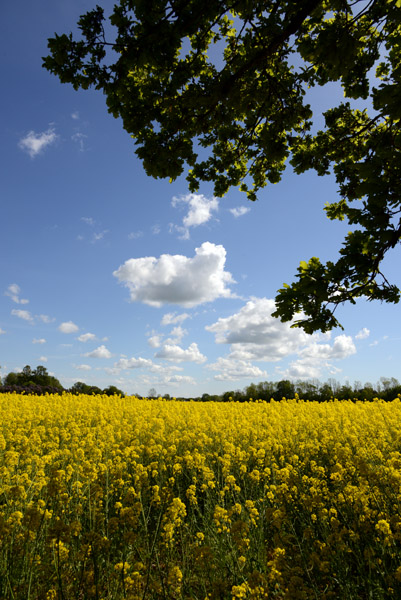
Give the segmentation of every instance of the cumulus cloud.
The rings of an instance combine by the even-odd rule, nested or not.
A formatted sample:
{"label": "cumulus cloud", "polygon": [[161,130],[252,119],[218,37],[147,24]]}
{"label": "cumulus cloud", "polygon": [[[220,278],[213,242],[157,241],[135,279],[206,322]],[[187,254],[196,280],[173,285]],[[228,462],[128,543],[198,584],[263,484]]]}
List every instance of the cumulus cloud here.
{"label": "cumulus cloud", "polygon": [[356,334],[355,339],[362,340],[362,339],[366,339],[370,335],[370,331],[368,328],[364,327]]}
{"label": "cumulus cloud", "polygon": [[94,358],[103,358],[107,359],[111,357],[112,355],[105,345],[100,346],[94,350],[85,354],[84,355],[84,356]]}
{"label": "cumulus cloud", "polygon": [[239,312],[225,318],[219,318],[217,322],[205,328],[215,334],[216,343],[236,345],[233,358],[241,360],[252,360],[277,361],[297,351],[310,341],[310,337],[302,329],[291,329],[291,323],[283,323],[270,314],[276,309],[274,300],[265,298],[252,298]]}
{"label": "cumulus cloud", "polygon": [[46,362],[44,363],[48,362],[48,358],[44,356],[40,356],[39,359],[42,362]]}
{"label": "cumulus cloud", "polygon": [[170,313],[166,313],[163,317],[161,321],[161,325],[166,326],[172,324],[176,324],[181,323],[190,317],[189,313],[184,313],[178,314],[174,312]]}
{"label": "cumulus cloud", "polygon": [[154,348],[160,347],[163,336],[157,334],[150,337],[149,336],[148,343],[149,345]]}
{"label": "cumulus cloud", "polygon": [[32,341],[33,344],[42,344],[46,343],[46,339],[42,338],[38,339],[34,338]]}
{"label": "cumulus cloud", "polygon": [[75,369],[84,371],[88,371],[91,370],[91,366],[90,366],[86,364],[81,364],[79,365],[73,365]]}
{"label": "cumulus cloud", "polygon": [[170,337],[165,340],[166,345],[167,344],[177,344],[181,342],[182,338],[186,335],[187,335],[188,331],[180,326],[177,326],[172,329],[170,333]]}
{"label": "cumulus cloud", "polygon": [[252,364],[248,361],[240,360],[229,357],[221,357],[213,364],[209,365],[210,370],[219,371],[221,372],[213,377],[215,379],[220,381],[229,380],[239,380],[245,378],[258,378],[267,377],[267,372]]}
{"label": "cumulus cloud", "polygon": [[163,254],[159,258],[153,257],[133,258],[128,260],[112,274],[130,290],[131,301],[140,301],[153,306],[159,307],[166,303],[176,304],[186,307],[193,307],[202,303],[212,301],[220,297],[233,297],[232,291],[227,286],[235,282],[230,273],[224,270],[226,258],[226,249],[221,245],[206,242],[195,250],[195,255],[192,259],[182,255],[175,255]]}
{"label": "cumulus cloud", "polygon": [[283,323],[272,316],[275,306],[274,300],[265,298],[252,298],[240,311],[226,318],[221,318],[215,323],[205,328],[215,334],[216,343],[230,344],[230,351],[227,357],[219,359],[211,368],[223,371],[216,377],[220,379],[239,379],[240,375],[236,376],[236,372],[244,377],[250,376],[255,378],[263,376],[252,369],[258,369],[252,365],[252,361],[277,362],[292,355],[296,355],[296,359],[290,364],[287,370],[280,370],[281,376],[296,378],[304,378],[319,377],[324,369],[332,370],[331,361],[344,359],[354,354],[356,349],[351,336],[343,335],[336,336],[331,344],[320,342],[329,338],[320,334],[308,335],[300,329],[291,327],[291,323]]}
{"label": "cumulus cloud", "polygon": [[53,128],[49,128],[47,131],[40,133],[35,133],[34,131],[30,131],[25,137],[20,140],[18,145],[21,149],[29,154],[32,159],[42,152],[49,146],[55,143],[58,137]]}
{"label": "cumulus cloud", "polygon": [[153,366],[152,360],[139,357],[140,358],[136,358],[122,358],[114,364],[115,369],[131,369],[148,368]]}
{"label": "cumulus cloud", "polygon": [[78,341],[86,343],[87,341],[94,340],[96,339],[96,335],[92,333],[84,333],[86,334],[81,334],[78,338],[77,337]]}
{"label": "cumulus cloud", "polygon": [[33,323],[34,320],[30,312],[26,310],[14,309],[11,312],[12,315],[27,321]]}
{"label": "cumulus cloud", "polygon": [[184,239],[189,239],[189,228],[198,226],[207,223],[212,217],[212,213],[217,211],[219,206],[218,199],[214,197],[208,198],[201,194],[196,194],[193,193],[178,197],[173,197],[172,202],[173,207],[183,204],[188,207],[188,211],[182,222],[184,226],[175,228],[180,231]]}
{"label": "cumulus cloud", "polygon": [[164,344],[162,349],[154,356],[157,358],[161,358],[165,360],[177,362],[189,362],[202,363],[207,360],[205,356],[201,354],[196,343],[192,343],[187,349],[183,349],[178,345],[168,344]]}
{"label": "cumulus cloud", "polygon": [[67,321],[69,322],[64,322],[59,325],[58,330],[63,333],[68,334],[74,333],[78,331],[79,327],[71,321]]}
{"label": "cumulus cloud", "polygon": [[229,210],[234,217],[237,218],[246,214],[250,211],[250,208],[249,207],[241,206],[239,207],[237,207],[230,209]]}
{"label": "cumulus cloud", "polygon": [[25,304],[29,303],[29,300],[20,298],[20,294],[21,290],[19,286],[14,283],[9,285],[5,293],[5,295],[11,298],[13,302],[17,303],[18,304]]}

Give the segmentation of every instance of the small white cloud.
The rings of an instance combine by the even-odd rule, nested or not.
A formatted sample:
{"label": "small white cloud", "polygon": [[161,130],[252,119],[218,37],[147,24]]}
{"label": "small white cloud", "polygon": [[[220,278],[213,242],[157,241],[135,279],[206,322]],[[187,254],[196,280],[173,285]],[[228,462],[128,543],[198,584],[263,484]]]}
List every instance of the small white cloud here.
{"label": "small white cloud", "polygon": [[34,320],[30,312],[25,310],[13,309],[11,312],[12,315],[27,321],[33,323]]}
{"label": "small white cloud", "polygon": [[32,341],[33,344],[42,344],[46,343],[46,339],[42,338],[38,339],[34,338]]}
{"label": "small white cloud", "polygon": [[37,318],[43,322],[47,324],[51,323],[55,321],[55,318],[53,318],[47,315],[43,315],[43,314],[41,315],[37,315]]}
{"label": "small white cloud", "polygon": [[151,229],[153,235],[157,235],[160,234],[161,230],[161,229],[160,225],[156,224],[157,225],[153,225]]}
{"label": "small white cloud", "polygon": [[137,239],[143,236],[143,232],[142,231],[138,231],[136,232],[132,232],[128,234],[128,239]]}
{"label": "small white cloud", "polygon": [[162,335],[154,335],[150,337],[149,336],[148,343],[151,347],[156,348],[161,346],[161,341],[163,337]]}
{"label": "small white cloud", "polygon": [[71,114],[71,118],[74,120],[79,120],[79,113],[80,112],[76,111]]}
{"label": "small white cloud", "polygon": [[187,349],[183,349],[178,345],[164,344],[162,349],[154,356],[157,358],[161,358],[165,360],[177,362],[189,362],[202,363],[207,360],[206,356],[202,355],[198,348],[197,343],[192,343]]}
{"label": "small white cloud", "polygon": [[159,307],[166,303],[176,304],[186,307],[192,307],[205,302],[209,302],[221,297],[229,298],[234,296],[228,285],[235,283],[230,273],[224,270],[226,258],[226,249],[221,245],[206,242],[195,250],[195,255],[192,259],[182,255],[161,255],[159,259],[155,257],[132,258],[128,260],[112,274],[130,290],[131,301],[140,301],[153,306]]}
{"label": "small white cloud", "polygon": [[18,145],[22,150],[27,152],[30,156],[32,158],[36,157],[39,154],[46,148],[51,145],[55,143],[58,137],[53,128],[49,128],[47,131],[40,133],[35,133],[34,131],[30,131],[25,137],[21,139]]}
{"label": "small white cloud", "polygon": [[14,283],[9,285],[5,293],[5,295],[11,298],[13,302],[17,303],[18,304],[25,304],[29,303],[29,300],[25,299],[21,299],[19,296],[21,291],[19,286],[18,285]]}
{"label": "small white cloud", "polygon": [[110,230],[103,230],[103,231],[98,233],[94,233],[92,237],[92,243],[94,243],[104,238],[104,237],[108,232]]}
{"label": "small white cloud", "polygon": [[230,209],[229,210],[234,217],[237,218],[246,214],[250,211],[250,208],[249,207],[241,206],[239,207],[237,207]]}
{"label": "small white cloud", "polygon": [[39,359],[40,361],[45,363],[48,362],[48,358],[44,356],[40,356]]}
{"label": "small white cloud", "polygon": [[179,344],[184,336],[187,335],[188,331],[180,326],[177,326],[172,329],[170,333],[170,337],[165,340],[166,345],[167,344]]}
{"label": "small white cloud", "polygon": [[189,313],[184,313],[178,314],[174,312],[170,313],[166,313],[163,317],[161,321],[161,325],[166,326],[172,324],[176,324],[181,323],[190,317]]}
{"label": "small white cloud", "polygon": [[248,361],[240,360],[229,357],[224,358],[220,356],[216,362],[207,367],[214,371],[220,371],[220,373],[214,376],[214,379],[221,381],[237,380],[249,378],[263,378],[268,376],[267,372],[252,364]]}
{"label": "small white cloud", "polygon": [[71,321],[67,321],[69,322],[62,322],[58,328],[60,332],[67,334],[76,333],[79,329],[79,327]]}
{"label": "small white cloud", "polygon": [[112,355],[108,349],[103,345],[100,346],[94,350],[83,355],[87,357],[98,358],[103,358],[107,359],[111,357]]}
{"label": "small white cloud", "polygon": [[117,369],[131,369],[148,368],[153,366],[153,362],[149,359],[145,359],[141,357],[137,358],[134,357],[129,359],[125,358],[122,358],[113,366]]}
{"label": "small white cloud", "polygon": [[181,232],[184,239],[189,239],[189,228],[199,226],[208,222],[212,217],[212,213],[218,211],[219,203],[216,197],[208,198],[201,194],[195,194],[193,193],[178,197],[173,197],[172,202],[172,206],[175,207],[180,204],[184,204],[188,206],[188,213],[183,219],[183,227],[174,227]]}
{"label": "small white cloud", "polygon": [[81,364],[79,365],[73,365],[75,369],[84,371],[88,371],[91,370],[91,366],[90,366],[86,364]]}
{"label": "small white cloud", "polygon": [[91,340],[95,340],[96,339],[96,335],[92,333],[84,333],[86,334],[82,334],[77,338],[79,342],[84,342],[84,343]]}
{"label": "small white cloud", "polygon": [[0,329],[0,335],[2,335],[6,334],[6,331],[1,328]]}
{"label": "small white cloud", "polygon": [[365,327],[362,329],[356,334],[355,339],[362,340],[362,339],[366,339],[370,334],[370,330],[367,328]]}

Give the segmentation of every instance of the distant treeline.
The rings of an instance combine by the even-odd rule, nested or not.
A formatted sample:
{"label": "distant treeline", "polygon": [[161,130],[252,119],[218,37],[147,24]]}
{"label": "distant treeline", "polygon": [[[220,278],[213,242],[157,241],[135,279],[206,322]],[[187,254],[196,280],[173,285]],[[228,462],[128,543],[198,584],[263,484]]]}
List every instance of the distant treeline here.
{"label": "distant treeline", "polygon": [[195,399],[201,401],[247,401],[251,399],[268,401],[272,399],[278,401],[284,398],[294,398],[296,394],[302,399],[323,402],[334,398],[341,399],[372,400],[377,397],[389,401],[401,394],[401,385],[397,379],[383,377],[374,385],[369,382],[363,384],[357,380],[353,385],[349,383],[341,384],[334,379],[329,379],[325,384],[315,379],[304,381],[293,382],[289,380],[283,380],[276,382],[265,381],[255,384],[253,383],[241,390],[235,390],[227,391],[220,395],[214,395],[204,394],[200,397]]}
{"label": "distant treeline", "polygon": [[0,383],[0,392],[5,392],[30,393],[38,395],[43,395],[46,393],[61,393],[64,391],[76,394],[86,394],[93,395],[97,394],[118,395],[125,396],[124,392],[120,390],[115,386],[109,386],[103,390],[96,386],[91,386],[81,382],[76,382],[70,389],[65,389],[57,378],[49,374],[44,366],[38,366],[34,370],[28,365],[18,373],[10,372]]}
{"label": "distant treeline", "polygon": [[[397,379],[381,377],[379,381],[374,385],[369,382],[363,384],[359,382],[341,384],[333,378],[323,383],[316,379],[294,382],[287,380],[275,382],[264,381],[256,384],[252,383],[243,389],[231,390],[218,395],[205,393],[201,396],[190,398],[199,402],[216,401],[220,402],[235,401],[243,402],[251,400],[278,401],[284,398],[294,398],[296,394],[301,398],[308,400],[321,402],[336,398],[340,400],[345,399],[365,400],[370,401],[377,397],[391,402],[401,392],[401,385]],[[27,365],[20,373],[9,373],[0,384],[0,392],[21,392],[37,394],[70,392],[76,394],[87,394],[92,395],[101,394],[126,396],[123,391],[112,385],[104,389],[77,381],[72,387],[67,389],[63,387],[57,378],[49,374],[44,366],[39,366],[34,369]],[[146,396],[150,398],[157,398],[161,396],[166,399],[172,398],[169,394],[159,395],[153,387]],[[186,397],[179,397],[175,399],[184,401],[191,399]],[[134,394],[140,398],[139,394]]]}

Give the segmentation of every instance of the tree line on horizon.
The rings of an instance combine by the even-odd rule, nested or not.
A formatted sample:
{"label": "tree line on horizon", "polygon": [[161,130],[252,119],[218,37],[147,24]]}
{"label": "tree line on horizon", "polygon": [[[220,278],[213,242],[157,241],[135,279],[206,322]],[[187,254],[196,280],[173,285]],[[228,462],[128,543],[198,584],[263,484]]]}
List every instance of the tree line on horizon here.
{"label": "tree line on horizon", "polygon": [[[186,401],[190,399],[202,402],[212,401],[223,402],[232,401],[243,402],[251,400],[279,401],[283,398],[294,398],[297,394],[299,398],[319,402],[328,401],[334,398],[341,400],[349,399],[371,401],[375,398],[380,398],[390,402],[401,393],[401,384],[395,377],[381,377],[375,385],[369,382],[363,384],[359,381],[355,381],[352,386],[350,382],[342,384],[332,377],[323,383],[316,379],[292,381],[285,379],[276,382],[266,381],[250,384],[243,389],[229,390],[221,394],[211,394],[205,393],[197,397],[174,396],[174,399]],[[20,373],[10,372],[0,382],[0,392],[22,392],[40,395],[47,393],[58,393],[67,392],[77,394],[96,395],[100,394],[125,396],[124,392],[112,384],[104,389],[78,381],[70,388],[64,388],[56,377],[48,373],[46,368],[40,365],[33,369],[27,364]],[[167,400],[173,399],[169,394],[159,395],[154,388],[150,388],[146,398],[156,399],[161,396]],[[137,398],[142,398],[141,394],[134,394]]]}

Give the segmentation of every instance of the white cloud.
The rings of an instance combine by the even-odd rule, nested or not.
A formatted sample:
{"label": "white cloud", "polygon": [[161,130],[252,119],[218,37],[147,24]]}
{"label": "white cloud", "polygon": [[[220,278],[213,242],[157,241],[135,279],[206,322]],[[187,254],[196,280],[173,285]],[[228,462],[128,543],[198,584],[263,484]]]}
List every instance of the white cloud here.
{"label": "white cloud", "polygon": [[2,335],[6,334],[6,331],[1,328],[0,329],[0,335]]}
{"label": "white cloud", "polygon": [[204,363],[207,359],[205,356],[201,354],[196,343],[192,343],[187,349],[183,349],[178,345],[168,344],[164,344],[162,349],[154,356],[157,358],[161,358],[169,361],[180,362],[189,362]]}
{"label": "white cloud", "polygon": [[86,334],[82,334],[77,338],[79,342],[84,342],[84,343],[91,340],[95,340],[96,339],[96,335],[92,333],[84,333]]}
{"label": "white cloud", "polygon": [[135,231],[137,232],[132,232],[128,234],[128,239],[137,239],[143,236],[143,232],[141,231]]}
{"label": "white cloud", "polygon": [[265,298],[252,298],[238,313],[226,318],[221,318],[215,323],[205,328],[215,334],[217,343],[230,344],[230,352],[226,358],[220,358],[211,368],[223,371],[215,378],[222,379],[239,379],[243,373],[242,377],[262,377],[255,371],[251,361],[277,362],[291,355],[298,356],[285,371],[280,371],[282,376],[294,378],[313,377],[319,377],[324,369],[331,371],[333,367],[330,361],[335,360],[342,360],[356,353],[356,349],[351,336],[341,335],[335,337],[332,343],[320,343],[322,339],[327,341],[330,337],[318,334],[308,335],[299,328],[291,328],[291,323],[283,323],[279,320],[272,317],[271,313],[275,310],[274,300]]}
{"label": "white cloud", "polygon": [[44,356],[40,356],[39,359],[42,362],[46,362],[44,363],[48,362],[48,358]]}
{"label": "white cloud", "polygon": [[174,312],[170,313],[166,313],[163,317],[160,324],[165,326],[167,325],[181,323],[188,318],[190,318],[190,316],[188,313],[184,313],[178,314]]}
{"label": "white cloud", "polygon": [[33,344],[42,344],[46,343],[46,339],[42,338],[38,339],[34,338],[32,341]]}
{"label": "white cloud", "polygon": [[76,111],[71,114],[71,118],[74,120],[78,120],[79,118],[79,113],[80,112]]}
{"label": "white cloud", "polygon": [[21,291],[19,286],[18,285],[14,283],[9,285],[6,292],[5,293],[6,296],[10,297],[13,301],[14,302],[18,304],[25,304],[29,303],[29,300],[20,298],[19,296]]}
{"label": "white cloud", "polygon": [[370,334],[370,330],[367,328],[365,327],[362,329],[356,334],[355,339],[361,340],[362,339],[366,339]]}
{"label": "white cloud", "polygon": [[84,371],[88,371],[91,370],[91,366],[90,366],[86,364],[81,364],[79,365],[73,365],[75,369]]}
{"label": "white cloud", "polygon": [[175,207],[180,204],[186,204],[188,207],[188,213],[183,219],[183,227],[177,227],[175,228],[182,232],[182,236],[185,240],[189,238],[189,228],[198,226],[207,223],[212,217],[212,213],[217,211],[219,204],[218,199],[214,197],[208,198],[201,194],[195,194],[193,193],[178,197],[173,197],[172,202],[172,206]]}
{"label": "white cloud", "polygon": [[205,328],[215,334],[216,343],[236,345],[231,357],[241,360],[252,360],[277,361],[297,351],[309,342],[311,338],[303,330],[291,327],[291,323],[283,323],[270,314],[276,309],[274,300],[265,298],[252,298],[240,311],[227,318],[219,318],[217,322]]}
{"label": "white cloud", "polygon": [[43,322],[48,324],[55,321],[55,318],[50,317],[47,315],[43,315],[37,315],[37,318]]}
{"label": "white cloud", "polygon": [[67,334],[76,333],[79,329],[79,327],[71,321],[67,321],[69,322],[62,322],[58,328],[60,332]]}
{"label": "white cloud", "polygon": [[250,211],[250,209],[249,207],[241,206],[239,207],[237,207],[230,209],[229,210],[235,218],[237,218],[244,215]]}
{"label": "white cloud", "polygon": [[87,135],[78,132],[71,136],[72,141],[76,142],[78,145],[81,152],[83,152],[85,149],[85,139],[87,139]]}
{"label": "white cloud", "polygon": [[184,329],[180,326],[177,326],[172,329],[170,333],[170,337],[165,340],[165,344],[179,344],[184,336],[187,335],[188,331]]}
{"label": "white cloud", "polygon": [[219,374],[214,376],[214,379],[221,381],[230,380],[237,380],[245,378],[258,378],[267,377],[267,372],[252,364],[248,361],[240,360],[229,357],[219,357],[216,363],[209,365],[210,370],[219,371],[221,372]]}
{"label": "white cloud", "polygon": [[192,259],[182,255],[162,254],[159,259],[155,257],[131,258],[112,273],[117,279],[129,288],[132,301],[140,301],[153,306],[159,307],[166,303],[177,304],[186,307],[192,307],[205,302],[209,302],[221,297],[233,297],[231,290],[226,286],[235,282],[230,273],[224,270],[226,258],[226,252],[223,246],[207,242],[195,250],[196,254]]}
{"label": "white cloud", "polygon": [[100,346],[94,350],[83,355],[87,357],[98,358],[104,358],[109,359],[112,355],[108,349],[103,345]]}
{"label": "white cloud", "polygon": [[114,367],[117,369],[129,369],[148,368],[153,366],[153,362],[149,359],[145,359],[140,357],[135,359],[134,357],[129,359],[125,358],[121,358],[118,362],[115,363]]}
{"label": "white cloud", "polygon": [[157,334],[150,337],[149,336],[148,343],[151,347],[156,348],[161,346],[161,341],[163,337],[162,335]]}
{"label": "white cloud", "polygon": [[109,230],[104,230],[101,232],[97,233],[93,233],[92,239],[92,243],[94,243],[104,238],[104,237]]}
{"label": "white cloud", "polygon": [[161,229],[160,225],[156,224],[152,226],[151,230],[153,235],[157,235],[160,234],[161,230]]}
{"label": "white cloud", "polygon": [[47,131],[40,133],[35,133],[34,131],[30,131],[25,137],[21,139],[18,145],[22,150],[27,152],[32,158],[36,157],[39,154],[47,147],[55,143],[58,137],[53,128],[49,128]]}
{"label": "white cloud", "polygon": [[81,217],[81,221],[82,221],[89,225],[90,226],[94,226],[95,222],[93,218],[91,217]]}
{"label": "white cloud", "polygon": [[34,320],[30,312],[25,310],[13,309],[11,312],[12,315],[27,321],[33,323],[33,319]]}

